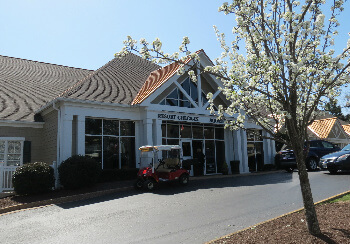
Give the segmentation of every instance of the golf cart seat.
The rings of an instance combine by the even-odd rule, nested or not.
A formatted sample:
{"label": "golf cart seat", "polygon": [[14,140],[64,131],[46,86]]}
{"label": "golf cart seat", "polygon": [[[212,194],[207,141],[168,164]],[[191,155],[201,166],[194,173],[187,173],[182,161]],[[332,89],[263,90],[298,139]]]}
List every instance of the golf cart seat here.
{"label": "golf cart seat", "polygon": [[179,166],[180,162],[178,158],[167,158],[165,159],[164,160],[164,164],[159,166],[157,169],[158,172],[171,172],[175,170]]}

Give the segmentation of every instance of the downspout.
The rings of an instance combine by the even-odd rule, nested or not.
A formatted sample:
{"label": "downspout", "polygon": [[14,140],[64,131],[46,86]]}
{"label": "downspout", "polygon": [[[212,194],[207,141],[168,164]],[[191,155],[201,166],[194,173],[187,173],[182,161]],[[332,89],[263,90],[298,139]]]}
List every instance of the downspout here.
{"label": "downspout", "polygon": [[58,165],[60,162],[60,139],[61,121],[61,110],[56,107],[55,101],[53,101],[53,109],[57,111],[58,115],[57,122],[58,129],[57,127],[57,155],[56,160],[57,160],[54,166],[55,168],[55,188],[56,190],[59,186],[58,171]]}

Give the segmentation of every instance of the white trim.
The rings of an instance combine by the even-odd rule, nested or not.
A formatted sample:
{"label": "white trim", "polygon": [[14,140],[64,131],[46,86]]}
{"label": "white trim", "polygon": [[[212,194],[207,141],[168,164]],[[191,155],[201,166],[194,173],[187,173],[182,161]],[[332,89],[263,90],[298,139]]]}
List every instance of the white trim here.
{"label": "white trim", "polygon": [[[178,82],[175,82],[175,84],[179,90],[183,93],[183,95],[187,96],[186,97],[191,103],[195,108],[198,108],[198,106],[195,101],[192,101],[194,100],[190,97],[189,93],[188,95],[187,93]],[[171,91],[170,95],[172,93]]]}
{"label": "white trim", "polygon": [[0,140],[15,141],[25,141],[25,137],[0,137]]}
{"label": "white trim", "polygon": [[15,127],[19,127],[36,128],[43,128],[43,127],[45,123],[43,122],[38,122],[22,121],[4,120],[0,120],[0,126]]}
{"label": "white trim", "polygon": [[84,104],[101,106],[112,107],[121,107],[128,108],[135,107],[135,105],[130,105],[115,103],[111,103],[92,101],[85,100],[81,100],[66,98],[62,98],[60,97],[53,100],[40,108],[39,110],[35,111],[36,114],[39,113],[43,112],[45,110],[55,103],[59,102],[61,101],[66,103],[66,105],[71,105],[68,103],[73,103],[74,105],[79,104],[86,105]]}

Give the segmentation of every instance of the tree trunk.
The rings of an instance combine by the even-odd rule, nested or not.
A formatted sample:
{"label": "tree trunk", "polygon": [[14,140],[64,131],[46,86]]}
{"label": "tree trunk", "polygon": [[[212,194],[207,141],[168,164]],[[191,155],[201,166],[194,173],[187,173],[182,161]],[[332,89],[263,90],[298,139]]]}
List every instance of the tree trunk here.
{"label": "tree trunk", "polygon": [[314,203],[313,200],[310,184],[307,171],[306,169],[304,152],[303,149],[303,142],[300,143],[298,142],[295,149],[294,153],[296,157],[297,164],[300,183],[302,196],[304,205],[307,224],[309,233],[313,235],[317,235],[321,234],[318,221]]}

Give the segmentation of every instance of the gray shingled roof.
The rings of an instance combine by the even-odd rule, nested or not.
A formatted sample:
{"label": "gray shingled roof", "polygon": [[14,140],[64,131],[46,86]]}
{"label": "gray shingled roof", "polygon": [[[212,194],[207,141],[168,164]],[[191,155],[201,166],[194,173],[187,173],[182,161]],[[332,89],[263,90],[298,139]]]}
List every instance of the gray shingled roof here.
{"label": "gray shingled roof", "polygon": [[89,70],[81,69],[64,66],[45,63],[10,57],[0,55],[0,120],[30,121],[34,121],[34,112],[61,94],[74,84],[85,77],[93,71]]}
{"label": "gray shingled roof", "polygon": [[136,55],[130,53],[121,59],[115,58],[105,65],[76,84],[60,96],[62,97],[87,101],[93,101],[111,103],[130,104],[136,96],[152,71],[162,68],[161,67]]}

